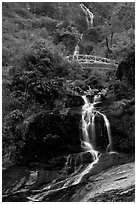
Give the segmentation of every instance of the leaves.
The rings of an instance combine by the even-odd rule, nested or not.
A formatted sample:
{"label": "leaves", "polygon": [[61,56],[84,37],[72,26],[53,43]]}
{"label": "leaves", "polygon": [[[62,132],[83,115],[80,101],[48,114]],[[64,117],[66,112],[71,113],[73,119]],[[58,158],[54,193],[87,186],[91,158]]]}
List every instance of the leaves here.
{"label": "leaves", "polygon": [[111,33],[118,33],[122,31],[122,24],[118,18],[114,16],[112,16],[110,22],[110,27]]}

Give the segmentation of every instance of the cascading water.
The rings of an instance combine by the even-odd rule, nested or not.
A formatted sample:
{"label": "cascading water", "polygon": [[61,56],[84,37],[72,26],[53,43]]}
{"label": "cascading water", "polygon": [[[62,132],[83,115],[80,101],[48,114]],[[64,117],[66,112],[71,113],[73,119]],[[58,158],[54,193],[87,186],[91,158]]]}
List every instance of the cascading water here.
{"label": "cascading water", "polygon": [[[82,9],[86,16],[86,20],[88,28],[88,30],[93,27],[93,23],[94,15],[93,14],[85,5],[81,4],[80,5],[81,9]],[[78,43],[75,47],[75,49],[73,55],[73,59],[77,59],[77,57],[79,53],[79,46]],[[80,39],[81,40],[82,40],[83,34],[81,34]]]}
{"label": "cascading water", "polygon": [[107,130],[109,142],[108,146],[110,146],[112,141],[111,140],[111,136],[110,125],[108,120],[106,116],[106,115],[103,114],[96,110],[95,105],[96,104],[101,102],[100,96],[95,96],[94,99],[93,103],[90,103],[87,98],[86,96],[82,96],[83,99],[85,103],[82,108],[82,127],[83,135],[81,145],[85,150],[85,151],[89,151],[92,155],[93,159],[93,162],[87,166],[87,167],[79,176],[77,180],[75,180],[74,184],[78,184],[80,182],[84,175],[88,174],[92,168],[94,164],[96,164],[97,163],[99,159],[98,154],[99,156],[98,151],[97,151],[94,149],[96,137],[95,130],[95,118],[97,113],[101,115],[103,117]]}
{"label": "cascading water", "polygon": [[88,29],[92,28],[93,26],[93,21],[94,15],[93,14],[85,5],[81,4],[80,5],[80,6],[86,15],[86,19],[88,27]]}
{"label": "cascading water", "polygon": [[107,129],[108,139],[109,139],[109,143],[107,147],[107,151],[109,146],[110,148],[110,144],[111,146],[112,144],[111,132],[109,120],[107,119],[106,115],[103,114],[98,111],[96,112],[98,113],[102,116],[103,116],[104,121]]}
{"label": "cascading water", "polygon": [[95,127],[96,129],[95,120],[96,114],[98,114],[102,116],[107,130],[108,137],[109,143],[108,145],[110,146],[112,144],[111,133],[109,120],[107,119],[106,115],[97,110],[96,105],[100,103],[101,103],[101,97],[100,95],[96,95],[94,98],[94,99],[93,103],[90,103],[86,96],[82,96],[83,99],[85,103],[82,108],[82,129],[83,133],[82,138],[82,148],[84,143],[85,147],[85,150],[91,150],[93,151],[95,147],[95,142],[96,138]]}
{"label": "cascading water", "polygon": [[94,123],[91,124],[91,117],[95,116],[94,115],[94,108],[93,104],[90,104],[87,98],[85,97],[87,96],[82,96],[82,99],[83,97],[85,103],[82,109],[82,126],[83,136],[83,140],[82,140],[84,145],[85,145],[86,150],[91,150],[93,149],[93,145],[94,144],[90,143],[90,136],[88,132],[89,132],[89,128],[91,127],[93,131],[93,132],[91,131],[92,136],[94,133]]}
{"label": "cascading water", "polygon": [[76,59],[79,53],[79,47],[80,46],[76,45],[73,55],[73,57],[74,59],[76,55]]}
{"label": "cascading water", "polygon": [[[30,177],[28,184],[31,184],[30,188],[24,188],[21,192],[20,190],[13,193],[13,197],[20,196],[22,193],[22,196],[26,196],[27,200],[35,202],[36,201],[40,202],[41,201],[45,201],[50,197],[58,193],[61,189],[66,189],[71,186],[81,183],[85,181],[85,177],[90,177],[96,168],[95,165],[99,164],[99,159],[102,152],[98,148],[98,144],[97,140],[102,137],[102,133],[98,134],[98,123],[103,122],[101,127],[105,129],[104,134],[105,138],[107,138],[107,142],[105,144],[105,150],[109,149],[110,151],[110,146],[112,142],[111,136],[110,125],[106,115],[105,115],[99,111],[99,107],[101,103],[101,98],[99,94],[94,97],[93,103],[90,103],[86,95],[82,96],[84,103],[81,113],[81,128],[82,132],[81,137],[81,147],[82,151],[79,153],[71,154],[63,157],[63,168],[56,172],[57,176],[54,175],[52,180],[48,182],[46,181],[41,181],[41,177],[39,173],[41,171],[35,171],[35,170],[31,172]],[[42,179],[44,180],[43,173],[46,173],[46,177],[50,175],[51,172],[47,170],[42,171]],[[98,121],[98,117],[103,119],[99,120]],[[90,86],[88,91],[91,91]],[[33,187],[34,184],[34,189]]]}
{"label": "cascading water", "polygon": [[[48,184],[46,184],[43,188],[39,189],[35,189],[31,191],[31,195],[27,197],[28,200],[33,201],[41,201],[46,197],[53,194],[53,193],[66,188],[70,186],[78,184],[83,181],[85,176],[90,176],[92,173],[91,169],[95,167],[93,166],[98,163],[99,159],[99,151],[96,150],[96,142],[97,138],[96,131],[97,130],[96,123],[96,118],[99,114],[102,117],[107,130],[108,140],[109,143],[107,147],[111,148],[110,147],[112,141],[111,138],[110,124],[106,116],[98,110],[97,106],[101,103],[101,99],[100,95],[96,95],[94,98],[93,103],[90,103],[90,102],[86,96],[86,95],[82,96],[82,97],[84,101],[84,104],[82,108],[82,114],[81,119],[82,129],[81,144],[82,152],[78,154],[73,154],[66,157],[66,163],[62,172],[61,176],[58,177]],[[89,86],[89,90],[91,91],[90,88]],[[86,161],[85,159],[86,156]]]}

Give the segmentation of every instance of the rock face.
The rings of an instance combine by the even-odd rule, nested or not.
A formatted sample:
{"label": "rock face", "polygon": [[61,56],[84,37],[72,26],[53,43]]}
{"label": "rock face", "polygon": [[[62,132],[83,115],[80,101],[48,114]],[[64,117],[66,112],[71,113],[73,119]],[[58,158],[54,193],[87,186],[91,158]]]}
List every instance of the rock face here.
{"label": "rock face", "polygon": [[[134,152],[134,100],[129,103],[124,100],[115,102],[108,105],[103,103],[98,107],[96,107],[100,112],[105,114],[109,120],[111,128],[112,144],[113,150],[117,152],[105,153],[109,143],[106,126],[103,117],[97,113],[95,119],[95,133],[96,137],[94,143],[95,149],[100,152],[97,163],[92,166],[93,156],[90,152],[81,152],[81,143],[80,138],[82,133],[81,126],[81,106],[84,104],[81,98],[76,96],[71,98],[66,104],[67,108],[61,110],[50,112],[43,112],[32,116],[24,121],[24,131],[25,145],[22,151],[22,156],[23,160],[30,164],[29,168],[21,169],[23,167],[17,168],[10,168],[4,171],[3,194],[3,201],[19,201],[30,201],[75,202],[87,202],[89,201],[94,202],[111,201],[109,202],[120,201],[134,201],[135,197],[134,176],[134,170],[133,155],[128,153]],[[73,182],[82,174],[83,175],[77,185]]]}
{"label": "rock face", "polygon": [[[68,107],[57,112],[53,112],[49,113],[45,112],[37,114],[23,122],[27,124],[25,128],[25,145],[22,151],[22,156],[25,161],[41,161],[45,162],[51,158],[67,154],[77,153],[81,151],[81,143],[80,139],[82,134],[81,123],[81,108],[84,103],[82,97],[78,96],[70,96],[69,100],[65,101],[65,106]],[[126,101],[127,100],[123,100],[112,103],[108,106],[104,104],[101,108],[101,112],[105,110],[104,112],[107,116],[109,120],[111,129],[112,143],[111,150],[120,152],[129,153],[134,152],[134,100]],[[95,122],[95,140],[91,141],[97,151],[102,152],[106,152],[108,146],[109,142],[108,134],[106,126],[103,117],[96,113]],[[91,139],[93,139],[92,136],[91,134]]]}
{"label": "rock face", "polygon": [[135,111],[134,100],[130,100],[130,104],[129,101],[125,100],[121,100],[112,104],[109,108],[110,113],[108,115],[110,122],[111,126],[111,130],[113,138],[113,149],[119,152],[132,153],[134,152],[135,138]]}
{"label": "rock face", "polygon": [[95,121],[95,132],[96,138],[95,145],[95,149],[100,152],[105,152],[107,151],[107,147],[109,144],[109,142],[107,130],[103,117],[98,114],[96,114]]}
{"label": "rock face", "polygon": [[70,114],[70,112],[67,112],[67,114],[57,114],[49,113],[51,114],[43,113],[39,114],[35,116],[31,122],[28,125],[25,137],[26,139],[25,145],[23,151],[22,149],[22,154],[24,159],[30,161],[44,161],[52,157],[56,157],[60,155],[66,154],[74,152],[79,152],[80,150],[80,140],[79,136],[80,134],[80,130],[79,126],[81,118],[81,115],[77,113]]}
{"label": "rock face", "polygon": [[135,188],[134,183],[135,185],[134,176],[134,163],[129,163],[114,167],[113,165],[113,167],[96,176],[94,176],[88,180],[90,181],[85,184],[84,188],[81,187],[73,197],[74,198],[70,201],[76,202],[74,201],[89,202],[117,202],[125,202],[133,202],[135,198]]}
{"label": "rock face", "polygon": [[[30,201],[55,202],[76,202],[101,201],[99,202],[106,201],[134,201],[135,197],[135,169],[134,171],[135,165],[132,159],[127,157],[127,155],[113,154],[103,154],[105,155],[100,155],[98,163],[94,165],[88,174],[84,176],[79,184],[75,185],[69,185],[63,186],[66,179],[64,174],[64,180],[63,184],[61,178],[63,179],[61,171],[55,169],[55,167],[53,171],[48,171],[45,166],[41,167],[40,165],[34,168],[14,167],[8,169],[3,171],[3,178],[4,176],[3,185],[3,202],[19,202],[23,201],[26,202]],[[69,181],[73,178],[74,174],[70,174]],[[88,153],[85,158],[89,158]],[[55,178],[56,182],[52,182]],[[45,188],[51,186],[53,188]]]}

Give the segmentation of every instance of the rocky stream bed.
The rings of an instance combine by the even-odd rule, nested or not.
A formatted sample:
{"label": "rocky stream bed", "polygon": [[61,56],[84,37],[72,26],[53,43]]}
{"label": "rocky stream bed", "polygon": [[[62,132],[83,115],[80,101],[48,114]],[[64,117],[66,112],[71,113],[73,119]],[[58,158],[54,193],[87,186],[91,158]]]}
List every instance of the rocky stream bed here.
{"label": "rocky stream bed", "polygon": [[[134,128],[133,112],[134,114],[134,100],[123,100],[112,103],[103,102],[99,110],[106,114],[109,119],[111,126],[112,140],[113,142],[111,151],[105,152],[106,145],[108,141],[106,139],[106,130],[102,119],[98,114],[95,121],[96,123],[96,150],[100,152],[98,158],[98,162],[92,166],[93,158],[90,152],[81,149],[80,135],[82,134],[81,125],[81,107],[77,106],[77,103],[82,105],[83,101],[77,97],[75,97],[72,107],[67,108],[67,107],[58,112],[53,112],[48,114],[43,112],[36,114],[24,121],[22,128],[27,136],[26,143],[22,152],[23,157],[22,162],[17,165],[12,166],[8,168],[3,168],[3,202],[40,201],[56,201],[60,202],[67,201],[96,202],[135,201],[135,195],[134,144],[133,132]],[[81,178],[78,183],[74,182]],[[77,107],[74,107],[74,103],[75,101]],[[98,137],[98,135],[102,135],[102,137]],[[53,150],[51,156],[51,150]],[[86,173],[81,173],[86,171]]]}
{"label": "rocky stream bed", "polygon": [[[130,155],[112,153],[110,154],[107,153],[100,155],[98,163],[94,165],[91,171],[83,177],[80,183],[76,185],[72,185],[61,188],[59,184],[54,185],[51,190],[46,187],[51,183],[51,181],[60,177],[63,171],[57,170],[48,171],[46,165],[44,166],[39,164],[37,168],[36,164],[29,168],[25,167],[13,167],[3,171],[3,202],[17,202],[40,201],[61,202],[65,201],[72,202],[70,201],[79,202],[116,202],[114,201],[123,202],[135,202],[135,172],[134,157]],[[69,175],[70,180],[73,176]],[[63,179],[66,179],[65,175]]]}

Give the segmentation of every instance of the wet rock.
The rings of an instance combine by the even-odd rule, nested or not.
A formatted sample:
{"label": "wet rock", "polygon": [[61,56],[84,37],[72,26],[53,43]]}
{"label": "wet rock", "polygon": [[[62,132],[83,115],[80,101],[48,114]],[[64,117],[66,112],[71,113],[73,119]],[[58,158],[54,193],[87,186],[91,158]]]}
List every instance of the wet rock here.
{"label": "wet rock", "polygon": [[58,158],[53,158],[53,159],[49,161],[49,165],[52,167],[49,169],[53,170],[58,169],[64,169],[66,171],[73,172],[79,167],[93,162],[93,156],[91,152],[85,151],[87,152],[82,152],[74,154],[70,154],[66,156],[56,157]]}
{"label": "wet rock", "polygon": [[82,165],[85,164],[92,163],[93,161],[93,156],[91,152],[85,152],[81,153],[80,157],[82,161]]}
{"label": "wet rock", "polygon": [[101,103],[101,94],[97,94],[99,95],[95,95],[94,100],[95,103]]}
{"label": "wet rock", "polygon": [[[134,198],[134,192],[132,192],[135,181],[134,176],[134,158],[131,159],[131,157],[124,154],[117,154],[113,153],[107,154],[100,155],[99,160],[90,170],[87,174],[85,174],[79,184],[75,185],[72,185],[76,178],[71,175],[67,177],[62,177],[63,172],[55,170],[49,171],[44,167],[36,166],[30,169],[22,167],[16,168],[18,167],[10,168],[3,172],[4,179],[3,186],[3,201],[7,202],[16,201],[20,202],[23,201],[44,201],[61,202],[65,201],[72,202],[78,202],[97,201],[105,199],[106,195],[104,193],[108,194],[107,201],[112,199],[112,193],[109,191],[113,190],[117,193],[113,199],[119,201],[123,198],[122,202],[123,201],[132,201]],[[91,159],[89,152],[83,152],[81,156],[87,160],[87,161]],[[72,154],[72,159],[77,158],[76,154]],[[69,169],[69,173],[73,173],[73,169]],[[123,195],[123,197],[119,197],[119,195]],[[80,172],[76,175],[79,176]],[[68,183],[63,187],[66,182]],[[65,179],[64,181],[61,179]]]}
{"label": "wet rock", "polygon": [[101,115],[97,114],[96,113],[95,122],[95,134],[96,136],[94,142],[93,141],[94,147],[95,149],[100,152],[106,152],[107,148],[107,147],[109,144],[108,134],[106,125],[105,124],[104,119]]}

